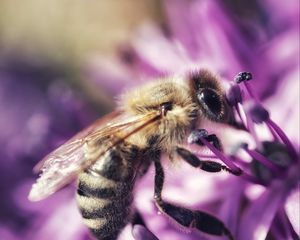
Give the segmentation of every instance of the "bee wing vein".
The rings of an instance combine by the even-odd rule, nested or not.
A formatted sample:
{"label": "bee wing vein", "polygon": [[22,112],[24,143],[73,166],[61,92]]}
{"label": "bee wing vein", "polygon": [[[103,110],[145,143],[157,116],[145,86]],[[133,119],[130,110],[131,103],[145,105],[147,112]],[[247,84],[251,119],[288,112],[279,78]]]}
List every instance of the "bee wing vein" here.
{"label": "bee wing vein", "polygon": [[[45,157],[38,166],[41,166],[41,173],[35,184],[34,183],[28,197],[32,201],[39,201],[49,196],[76,178],[77,174],[81,171],[87,168],[96,162],[100,157],[104,153],[114,146],[120,143],[125,139],[150,123],[156,120],[160,116],[156,113],[146,115],[137,117],[129,118],[129,119],[121,115],[114,119],[114,122],[106,124],[103,128],[98,129],[94,131],[90,131],[87,135],[78,134],[73,138]],[[101,145],[101,139],[109,138],[104,142],[106,143]],[[115,138],[116,133],[122,136],[121,138]],[[82,136],[77,140],[76,136]]]}

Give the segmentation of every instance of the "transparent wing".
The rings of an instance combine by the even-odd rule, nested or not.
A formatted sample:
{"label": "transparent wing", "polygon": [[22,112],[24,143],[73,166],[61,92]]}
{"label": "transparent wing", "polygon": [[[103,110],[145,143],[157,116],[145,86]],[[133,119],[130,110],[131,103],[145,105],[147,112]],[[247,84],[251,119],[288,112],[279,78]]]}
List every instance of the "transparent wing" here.
{"label": "transparent wing", "polygon": [[49,162],[48,158],[49,159],[52,155],[52,157],[62,155],[66,155],[66,153],[76,149],[78,146],[82,145],[85,138],[90,134],[97,131],[101,130],[104,132],[107,130],[109,130],[109,126],[116,125],[119,121],[121,124],[124,115],[119,111],[115,111],[97,120],[87,127],[79,132],[66,142],[55,150],[46,156],[40,161],[37,164],[33,169],[34,173],[39,173],[42,169],[44,166],[46,161]]}
{"label": "transparent wing", "polygon": [[[136,132],[154,122],[160,118],[160,115],[157,111],[147,115],[128,117],[123,113],[115,112],[97,121],[86,129],[80,132],[64,144],[49,154],[33,169],[42,171],[35,184],[32,187],[28,197],[32,201],[39,201],[47,197],[69,183],[74,180],[79,173],[93,164],[99,159],[99,157],[111,148],[117,145]],[[104,145],[101,140],[109,138],[109,141],[106,140]],[[93,154],[89,154],[91,149],[93,150]]]}

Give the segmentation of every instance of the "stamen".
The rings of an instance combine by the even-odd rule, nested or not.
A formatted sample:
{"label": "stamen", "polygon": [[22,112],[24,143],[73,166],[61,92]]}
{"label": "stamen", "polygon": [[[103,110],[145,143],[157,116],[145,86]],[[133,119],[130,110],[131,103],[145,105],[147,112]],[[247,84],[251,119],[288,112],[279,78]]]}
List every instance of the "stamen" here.
{"label": "stamen", "polygon": [[280,209],[278,213],[279,217],[279,219],[284,230],[288,238],[289,239],[293,239],[292,236],[293,232],[290,225],[289,221],[283,209]]}
{"label": "stamen", "polygon": [[247,162],[246,162],[239,157],[237,156],[231,156],[231,158],[233,161],[238,163],[238,165],[239,165],[244,169],[248,169],[250,168],[250,164]]}
{"label": "stamen", "polygon": [[250,83],[244,82],[243,83],[245,88],[248,93],[249,96],[257,102],[259,102],[258,98],[254,93],[252,90],[250,85],[248,84]]}
{"label": "stamen", "polygon": [[275,235],[277,239],[283,239],[292,240],[292,238],[289,238],[281,232],[277,225],[276,227],[275,225],[275,220],[279,220],[278,219],[274,219],[270,229],[269,231],[274,237]]}
{"label": "stamen", "polygon": [[232,160],[216,148],[205,139],[204,138],[200,138],[200,141],[210,149],[214,154],[230,168],[231,168],[231,170],[237,174],[242,172],[242,170],[231,161]]}
{"label": "stamen", "polygon": [[[253,137],[258,149],[261,149],[262,145],[255,131],[253,123],[260,123],[265,122],[267,125],[275,141],[279,140],[278,139],[277,134],[283,142],[287,147],[291,155],[296,160],[298,156],[297,152],[292,144],[288,138],[278,125],[271,120],[268,112],[260,103],[258,97],[254,93],[249,85],[248,81],[252,79],[251,73],[245,72],[241,72],[235,77],[234,81],[237,83],[243,83],[245,88],[249,96],[257,103],[247,111],[246,116],[247,127],[250,133]],[[240,119],[244,122],[241,112],[242,106],[239,102],[236,108],[237,113]],[[233,99],[235,88],[231,87],[228,97],[234,103],[234,97]]]}
{"label": "stamen", "polygon": [[270,119],[269,118],[266,122],[278,135],[283,142],[285,144],[289,151],[292,157],[292,161],[296,161],[297,159],[297,155],[298,155],[294,147],[286,135],[277,124]]}
{"label": "stamen", "polygon": [[239,84],[239,83],[243,83],[244,86],[250,97],[258,102],[258,98],[253,92],[249,84],[248,85],[248,81],[252,80],[252,78],[253,78],[251,73],[249,72],[241,72],[235,76],[234,81]]}
{"label": "stamen", "polygon": [[236,106],[237,104],[242,102],[242,98],[241,91],[239,85],[235,84],[233,84],[233,86],[232,84],[226,94],[226,97],[230,106]]}
{"label": "stamen", "polygon": [[249,114],[253,122],[259,124],[264,122],[268,120],[269,118],[269,114],[267,110],[260,104],[256,104],[252,106],[251,106],[248,111],[249,111]]}
{"label": "stamen", "polygon": [[196,131],[192,131],[190,135],[189,135],[187,140],[189,144],[193,144],[195,143],[199,144],[199,139],[201,138],[205,138],[209,135],[208,134],[207,130],[203,129],[199,129]]}
{"label": "stamen", "polygon": [[266,125],[268,128],[273,137],[274,141],[278,142],[279,140],[278,136],[274,130],[270,125],[266,123]]}
{"label": "stamen", "polygon": [[247,118],[242,104],[240,103],[238,103],[236,109],[236,110],[241,121],[245,127],[246,129],[247,123],[246,124],[247,120],[246,118]]}
{"label": "stamen", "polygon": [[249,132],[252,136],[256,144],[256,146],[258,149],[262,149],[262,144],[257,135],[254,127],[254,124],[251,118],[250,118],[248,113],[246,113],[246,117],[247,125]]}
{"label": "stamen", "polygon": [[239,176],[249,182],[254,183],[252,184],[266,185],[260,181],[255,177],[245,172],[244,172]]}
{"label": "stamen", "polygon": [[250,81],[252,78],[252,74],[249,72],[241,72],[239,73],[234,77],[234,81],[239,84],[239,83],[247,81]]}
{"label": "stamen", "polygon": [[281,174],[280,173],[280,168],[279,168],[264,156],[258,152],[253,150],[248,149],[248,147],[244,147],[244,149],[249,155],[250,156],[254,159],[258,161],[266,167],[273,171],[277,175]]}

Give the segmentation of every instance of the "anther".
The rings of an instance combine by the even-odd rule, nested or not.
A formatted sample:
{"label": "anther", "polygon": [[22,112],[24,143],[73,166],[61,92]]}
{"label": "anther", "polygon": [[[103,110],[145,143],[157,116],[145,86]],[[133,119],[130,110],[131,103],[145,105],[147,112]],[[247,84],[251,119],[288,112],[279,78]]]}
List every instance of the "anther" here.
{"label": "anther", "polygon": [[253,121],[253,122],[258,123],[262,123],[268,120],[269,118],[269,114],[267,110],[260,104],[256,104],[250,108],[249,111],[250,116]]}
{"label": "anther", "polygon": [[249,72],[242,72],[238,73],[235,77],[234,80],[236,83],[240,83],[246,81],[250,81],[252,78],[252,74]]}
{"label": "anther", "polygon": [[242,102],[242,98],[241,91],[239,85],[235,84],[231,86],[227,92],[226,95],[227,100],[230,106],[237,106],[237,104]]}
{"label": "anther", "polygon": [[189,135],[187,140],[189,144],[200,143],[201,143],[200,139],[202,138],[206,138],[208,135],[208,134],[207,130],[203,129],[198,129],[193,131],[192,131],[190,135]]}

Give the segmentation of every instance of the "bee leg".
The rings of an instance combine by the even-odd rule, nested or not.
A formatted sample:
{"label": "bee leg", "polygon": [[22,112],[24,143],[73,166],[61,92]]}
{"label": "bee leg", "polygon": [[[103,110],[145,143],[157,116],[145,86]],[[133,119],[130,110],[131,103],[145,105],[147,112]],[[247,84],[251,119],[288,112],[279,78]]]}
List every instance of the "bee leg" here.
{"label": "bee leg", "polygon": [[176,153],[185,161],[192,166],[196,168],[199,168],[204,171],[209,172],[219,172],[223,170],[235,175],[239,176],[242,172],[243,171],[235,171],[224,165],[217,162],[211,161],[203,161],[198,158],[198,157],[188,150],[184,148],[178,147],[176,149]]}
{"label": "bee leg", "polygon": [[190,228],[194,228],[205,233],[206,233],[218,236],[226,236],[230,240],[234,240],[234,239],[230,231],[225,227],[224,223],[215,217],[211,215],[201,211],[196,210],[192,210],[179,206],[169,203],[163,200],[161,195],[163,187],[164,179],[164,172],[161,164],[158,159],[155,163],[155,193],[154,197],[156,205],[160,211],[168,216],[179,224],[185,227]]}

